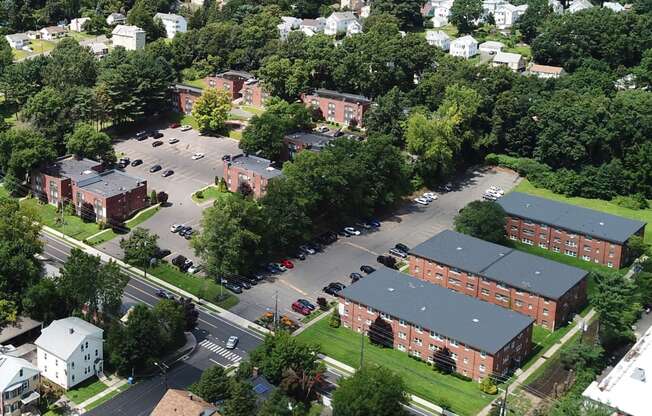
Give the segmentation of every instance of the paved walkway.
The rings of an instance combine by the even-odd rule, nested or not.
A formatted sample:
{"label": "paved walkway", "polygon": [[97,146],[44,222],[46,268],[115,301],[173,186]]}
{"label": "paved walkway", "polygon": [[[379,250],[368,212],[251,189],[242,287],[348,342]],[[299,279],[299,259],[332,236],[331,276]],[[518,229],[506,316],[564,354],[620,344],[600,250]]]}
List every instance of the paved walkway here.
{"label": "paved walkway", "polygon": [[111,379],[107,379],[108,383],[106,382],[104,383],[108,385],[107,389],[106,389],[76,406],[77,409],[84,413],[87,406],[106,396],[112,392],[127,384],[127,380],[114,375]]}
{"label": "paved walkway", "polygon": [[[587,315],[576,323],[574,327],[565,334],[561,339],[542,354],[533,365],[519,375],[511,384],[512,385],[516,384],[517,386],[525,383],[525,382],[530,375],[539,368],[579,331],[584,324],[586,322],[590,321],[596,314],[595,309],[591,309]],[[476,415],[479,416],[487,416],[492,409],[492,405],[490,403]]]}

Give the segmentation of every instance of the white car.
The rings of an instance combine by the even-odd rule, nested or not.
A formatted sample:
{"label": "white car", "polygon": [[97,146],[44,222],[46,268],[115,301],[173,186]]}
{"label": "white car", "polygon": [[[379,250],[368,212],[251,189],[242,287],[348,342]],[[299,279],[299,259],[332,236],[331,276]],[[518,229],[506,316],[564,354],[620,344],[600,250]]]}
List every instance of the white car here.
{"label": "white car", "polygon": [[187,272],[191,274],[195,274],[201,270],[201,267],[202,266],[193,264],[193,265],[188,268],[187,271]]}
{"label": "white car", "polygon": [[312,255],[313,255],[317,252],[315,250],[305,245],[303,245],[298,248],[305,253]]}
{"label": "white car", "polygon": [[179,142],[179,139],[175,138],[170,138],[168,141],[169,144],[174,144]]}
{"label": "white car", "polygon": [[183,229],[183,225],[178,224],[174,224],[170,227],[170,231],[174,233],[175,233],[181,230],[182,227]]}
{"label": "white car", "polygon": [[490,190],[499,195],[502,196],[504,195],[504,191],[502,188],[495,186],[490,186],[489,189]]}
{"label": "white car", "polygon": [[433,200],[437,200],[438,199],[438,195],[432,192],[426,192],[421,196],[427,199]]}
{"label": "white car", "polygon": [[237,336],[230,336],[227,341],[226,344],[226,348],[229,349],[234,349],[238,343],[239,340]]}
{"label": "white car", "polygon": [[415,202],[422,205],[428,205],[429,203],[429,201],[427,199],[420,197],[416,198],[415,197],[414,202]]}
{"label": "white car", "polygon": [[491,189],[487,189],[485,192],[485,196],[486,195],[492,196],[496,198],[499,198],[503,195]]}
{"label": "white car", "polygon": [[192,160],[198,160],[204,157],[206,155],[203,153],[195,153],[194,155],[193,153]]}
{"label": "white car", "polygon": [[344,230],[345,231],[350,234],[353,235],[357,236],[361,234],[359,230],[358,230],[353,227],[345,227]]}
{"label": "white car", "polygon": [[182,125],[180,128],[181,131],[188,131],[192,129],[193,128],[189,125]]}
{"label": "white car", "polygon": [[287,271],[287,268],[280,263],[274,263],[274,264],[277,268],[283,272]]}

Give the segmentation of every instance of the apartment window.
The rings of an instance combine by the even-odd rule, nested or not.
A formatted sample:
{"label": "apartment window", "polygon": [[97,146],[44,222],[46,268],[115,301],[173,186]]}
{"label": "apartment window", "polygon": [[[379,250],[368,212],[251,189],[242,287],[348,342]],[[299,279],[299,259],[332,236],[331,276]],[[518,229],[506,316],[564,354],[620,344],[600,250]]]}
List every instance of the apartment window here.
{"label": "apartment window", "polygon": [[406,322],[403,320],[399,320],[399,325],[404,327],[406,326]]}
{"label": "apartment window", "polygon": [[422,346],[423,344],[423,343],[422,339],[418,338],[414,338],[413,342],[418,346]]}
{"label": "apartment window", "polygon": [[479,367],[479,371],[481,372],[485,372],[485,366],[484,364],[480,364]]}
{"label": "apartment window", "polygon": [[567,240],[566,242],[565,240],[565,245],[569,247],[577,247],[577,243],[575,241]]}
{"label": "apartment window", "polygon": [[547,249],[547,244],[542,242],[540,244],[539,242],[539,247],[542,248]]}
{"label": "apartment window", "polygon": [[438,340],[442,340],[442,336],[433,331],[430,331],[430,337]]}
{"label": "apartment window", "polygon": [[397,347],[398,350],[401,351],[405,351],[405,346],[401,344],[398,344]]}
{"label": "apartment window", "polygon": [[450,345],[453,347],[458,347],[459,345],[458,341],[454,340],[451,339],[450,341]]}
{"label": "apartment window", "polygon": [[608,267],[611,268],[613,267],[613,262],[609,261],[607,264]]}
{"label": "apartment window", "polygon": [[539,237],[541,239],[545,239],[547,238],[546,234],[540,234]]}
{"label": "apartment window", "polygon": [[450,358],[452,359],[450,360],[457,361],[457,354],[455,353],[451,353]]}
{"label": "apartment window", "polygon": [[486,352],[482,351],[480,353],[480,357],[483,359],[487,358],[486,357]]}
{"label": "apartment window", "polygon": [[432,356],[428,356],[427,358],[427,362],[430,364],[433,364],[434,362],[434,360]]}
{"label": "apartment window", "polygon": [[368,319],[364,322],[368,325],[371,325],[372,323],[372,321]]}
{"label": "apartment window", "polygon": [[518,239],[517,236],[513,235],[508,236],[511,238],[509,239],[516,241]]}
{"label": "apartment window", "polygon": [[367,312],[370,313],[374,313],[374,309],[372,307],[368,306],[367,308]]}
{"label": "apartment window", "polygon": [[589,246],[584,246],[583,250],[586,252],[591,252],[591,247]]}
{"label": "apartment window", "polygon": [[534,243],[533,241],[527,238],[523,238],[522,241],[525,244],[529,245],[533,245]]}
{"label": "apartment window", "polygon": [[416,332],[421,333],[422,333],[422,328],[418,325],[414,325],[414,328]]}
{"label": "apartment window", "polygon": [[564,254],[571,257],[577,257],[577,253],[575,251],[569,250],[564,250]]}
{"label": "apartment window", "polygon": [[496,286],[497,288],[505,290],[508,290],[508,288],[504,285],[500,283],[497,283]]}
{"label": "apartment window", "polygon": [[474,285],[470,283],[467,283],[466,285],[467,289],[473,290],[474,289]]}
{"label": "apartment window", "polygon": [[456,279],[453,278],[449,278],[449,284],[453,285],[454,286],[458,286],[460,285],[460,281]]}
{"label": "apartment window", "polygon": [[561,252],[560,251],[560,248],[556,246],[553,246],[553,251],[557,253]]}
{"label": "apartment window", "polygon": [[406,339],[407,337],[405,333],[403,332],[399,332],[398,335],[400,339]]}
{"label": "apartment window", "polygon": [[433,344],[429,344],[429,350],[432,351],[436,351],[440,348],[437,345]]}
{"label": "apartment window", "polygon": [[476,276],[472,274],[468,273],[467,276],[468,280],[472,280],[471,281],[475,280]]}
{"label": "apartment window", "polygon": [[436,276],[435,277],[440,280],[444,279],[443,278],[443,275],[440,273],[436,273]]}
{"label": "apartment window", "polygon": [[548,309],[544,308],[543,310],[543,314],[544,316],[548,316],[549,313]]}
{"label": "apartment window", "polygon": [[588,255],[584,255],[583,254],[582,259],[586,261],[591,261],[591,257]]}
{"label": "apartment window", "polygon": [[487,296],[491,295],[490,294],[489,290],[484,288],[482,289],[481,290],[482,295]]}
{"label": "apartment window", "polygon": [[420,358],[420,351],[416,350],[412,350],[411,353],[414,357]]}
{"label": "apartment window", "polygon": [[523,302],[519,300],[515,300],[515,304],[517,307],[521,307],[523,306]]}
{"label": "apartment window", "polygon": [[381,311],[380,316],[381,318],[387,321],[391,322],[391,316],[389,314],[382,312]]}
{"label": "apartment window", "polygon": [[463,363],[466,364],[468,364],[469,361],[467,357],[464,357],[463,359]]}
{"label": "apartment window", "polygon": [[528,304],[528,309],[530,310],[534,309],[533,308],[532,304]]}

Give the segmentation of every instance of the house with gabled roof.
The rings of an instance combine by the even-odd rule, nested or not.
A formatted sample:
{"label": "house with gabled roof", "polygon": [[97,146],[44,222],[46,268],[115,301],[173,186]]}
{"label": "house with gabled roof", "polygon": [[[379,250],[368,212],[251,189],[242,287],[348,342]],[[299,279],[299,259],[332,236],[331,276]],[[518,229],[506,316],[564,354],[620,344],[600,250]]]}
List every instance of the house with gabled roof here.
{"label": "house with gabled roof", "polygon": [[467,59],[478,54],[478,43],[471,35],[467,35],[453,40],[450,44],[450,48],[449,52],[451,56],[456,56],[461,57]]}
{"label": "house with gabled roof", "polygon": [[39,370],[31,363],[25,359],[6,354],[0,354],[0,416],[18,416],[22,415],[24,411],[27,412],[27,407],[38,404],[40,380]]}

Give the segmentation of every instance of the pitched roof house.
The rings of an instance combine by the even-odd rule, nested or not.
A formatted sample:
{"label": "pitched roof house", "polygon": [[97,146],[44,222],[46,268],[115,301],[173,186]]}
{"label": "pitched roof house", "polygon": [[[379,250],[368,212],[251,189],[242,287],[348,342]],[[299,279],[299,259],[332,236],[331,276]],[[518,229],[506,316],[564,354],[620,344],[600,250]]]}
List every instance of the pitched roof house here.
{"label": "pitched roof house", "polygon": [[126,23],[126,16],[120,13],[111,13],[106,19],[106,23],[109,25],[113,25],[122,24]]}
{"label": "pitched roof house", "polygon": [[502,51],[502,50],[505,46],[502,42],[494,41],[486,41],[479,45],[479,51],[482,52],[489,54],[494,55],[497,53]]}
{"label": "pitched roof house", "polygon": [[570,4],[567,10],[567,12],[572,13],[578,12],[579,11],[588,9],[593,7],[592,3],[588,0],[573,0]]}
{"label": "pitched roof house", "polygon": [[16,49],[21,49],[26,46],[30,44],[30,38],[26,34],[22,33],[17,33],[15,34],[5,35],[5,38],[9,44],[11,48]]}
{"label": "pitched roof house", "polygon": [[84,25],[90,21],[90,18],[86,17],[80,17],[82,18],[78,18],[72,19],[69,25],[69,30],[76,32],[80,32],[84,31]]}
{"label": "pitched roof house", "polygon": [[503,52],[498,52],[495,56],[492,62],[492,66],[496,67],[500,66],[504,66],[510,69],[515,72],[521,72],[525,70],[525,62],[523,58],[520,54]]}
{"label": "pitched roof house", "polygon": [[528,69],[528,74],[534,75],[540,78],[546,79],[547,78],[558,78],[566,74],[562,67],[552,66],[537,64],[532,64]]}
{"label": "pitched roof house", "polygon": [[112,40],[114,46],[121,46],[128,50],[139,50],[144,48],[146,40],[146,34],[144,30],[136,26],[118,24],[112,31]]}
{"label": "pitched roof house", "polygon": [[361,32],[361,26],[356,17],[351,11],[347,12],[333,12],[326,20],[326,24],[323,32],[327,35],[347,34],[353,34]]}
{"label": "pitched roof house", "polygon": [[426,41],[431,45],[436,46],[445,51],[448,51],[450,48],[450,44],[451,40],[449,35],[442,31],[428,30],[426,33]]}
{"label": "pitched roof house", "polygon": [[175,389],[168,389],[163,397],[159,402],[152,412],[150,416],[218,416],[220,415],[215,407],[198,397],[187,391]]}
{"label": "pitched roof house", "polygon": [[45,40],[52,40],[57,39],[66,35],[66,30],[64,27],[56,26],[51,26],[40,29],[41,38]]}
{"label": "pitched roof house", "polygon": [[27,406],[35,403],[40,396],[38,392],[40,381],[39,372],[37,368],[28,361],[22,358],[15,357],[8,355],[0,354],[0,415],[21,415]]}
{"label": "pitched roof house", "polygon": [[467,35],[456,39],[451,42],[450,47],[450,55],[455,56],[462,57],[466,59],[470,58],[478,53],[478,43],[471,35]]}
{"label": "pitched roof house", "polygon": [[157,13],[154,15],[154,19],[160,19],[166,30],[166,37],[170,39],[175,37],[176,33],[182,33],[187,31],[187,21],[183,16],[175,14],[167,13]]}

